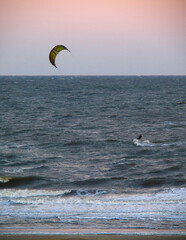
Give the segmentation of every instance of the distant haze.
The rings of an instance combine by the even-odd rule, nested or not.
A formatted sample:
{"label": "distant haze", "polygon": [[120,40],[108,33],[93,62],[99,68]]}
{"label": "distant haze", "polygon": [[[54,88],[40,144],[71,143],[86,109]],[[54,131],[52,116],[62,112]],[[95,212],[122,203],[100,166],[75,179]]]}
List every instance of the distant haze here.
{"label": "distant haze", "polygon": [[[186,75],[186,0],[0,0],[0,75],[97,75],[101,74],[108,75]],[[62,44],[71,50],[71,53],[64,51],[57,56],[56,61],[57,69],[50,64],[48,57],[50,50],[57,44]]]}

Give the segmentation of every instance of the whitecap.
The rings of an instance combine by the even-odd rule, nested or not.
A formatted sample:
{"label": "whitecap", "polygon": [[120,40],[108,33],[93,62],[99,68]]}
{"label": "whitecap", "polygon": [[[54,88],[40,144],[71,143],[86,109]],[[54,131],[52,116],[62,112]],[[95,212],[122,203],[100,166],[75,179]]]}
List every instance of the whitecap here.
{"label": "whitecap", "polygon": [[11,177],[0,177],[0,182],[2,183],[6,183],[10,181]]}
{"label": "whitecap", "polygon": [[[185,189],[183,188],[179,189],[173,188],[158,192],[136,193],[131,194],[123,193],[118,194],[112,193],[93,196],[91,195],[79,196],[77,195],[66,198],[57,194],[62,192],[61,191],[33,190],[1,190],[7,197],[2,199],[2,202],[0,202],[1,214],[15,220],[16,222],[21,219],[27,219],[35,221],[40,220],[38,221],[55,218],[55,224],[57,219],[62,222],[71,221],[78,223],[76,224],[87,222],[94,225],[99,221],[105,221],[116,220],[130,222],[139,222],[143,225],[145,221],[145,226],[153,226],[153,221],[157,224],[162,224],[162,221],[169,226],[171,221],[176,224],[181,224],[185,219],[185,214],[183,210],[185,203]],[[12,196],[8,198],[8,192]],[[14,195],[18,198],[13,198]]]}
{"label": "whitecap", "polygon": [[3,168],[3,172],[6,173],[12,174],[11,173],[13,174],[22,172],[24,171],[20,168],[12,167],[14,168],[6,167],[8,168]]}
{"label": "whitecap", "polygon": [[[62,195],[62,196],[70,192],[72,190],[40,190],[32,189],[34,190],[28,189],[23,189],[25,190],[19,189],[20,190],[10,189],[4,189],[0,191],[0,197],[5,198],[25,198],[29,197],[48,196],[57,196]],[[8,182],[10,179],[8,176],[6,180],[6,178],[3,178],[3,181],[7,180]]]}
{"label": "whitecap", "polygon": [[149,140],[145,140],[133,139],[133,143],[137,146],[146,147],[152,147],[157,145],[153,143],[152,144]]}

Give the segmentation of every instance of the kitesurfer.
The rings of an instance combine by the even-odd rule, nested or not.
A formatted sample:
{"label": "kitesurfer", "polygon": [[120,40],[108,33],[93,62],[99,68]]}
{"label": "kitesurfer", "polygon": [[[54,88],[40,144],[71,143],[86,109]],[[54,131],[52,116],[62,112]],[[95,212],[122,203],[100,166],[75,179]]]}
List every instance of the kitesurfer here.
{"label": "kitesurfer", "polygon": [[140,134],[137,139],[140,140],[142,137],[142,135]]}

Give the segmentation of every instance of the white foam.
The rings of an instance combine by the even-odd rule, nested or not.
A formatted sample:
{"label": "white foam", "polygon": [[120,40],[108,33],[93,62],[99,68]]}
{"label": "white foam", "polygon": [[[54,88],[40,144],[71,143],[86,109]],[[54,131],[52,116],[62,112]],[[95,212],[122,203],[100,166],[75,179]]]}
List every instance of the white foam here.
{"label": "white foam", "polygon": [[177,146],[181,146],[185,144],[186,142],[179,142],[163,143],[155,143],[155,142],[153,143],[148,140],[145,140],[133,139],[133,143],[137,146],[146,147],[164,147]]}
{"label": "white foam", "polygon": [[133,139],[133,142],[135,145],[145,147],[145,146],[150,147],[148,146],[152,147],[157,145],[153,143],[152,144],[149,140],[145,140]]}
{"label": "white foam", "polygon": [[[0,212],[2,216],[21,219],[27,218],[32,219],[37,219],[58,218],[59,221],[65,221],[74,220],[81,221],[97,219],[109,220],[116,219],[129,221],[134,220],[143,221],[147,220],[156,221],[178,221],[184,221],[186,216],[184,210],[186,199],[186,188],[181,188],[179,189],[168,189],[164,191],[156,193],[119,194],[111,193],[112,194],[77,196],[79,195],[64,197],[64,194],[72,191],[68,190],[64,191],[32,190],[15,190],[11,189],[7,190],[1,190],[0,195],[1,199],[0,203]],[[6,205],[6,208],[2,207]]]}
{"label": "white foam", "polygon": [[32,189],[34,190],[26,189],[22,190],[8,189],[2,189],[4,190],[0,190],[0,197],[3,198],[11,198],[9,199],[16,198],[26,198],[31,197],[46,196],[54,196],[63,195],[67,193],[70,193],[70,190],[55,190],[57,191],[49,190],[38,190]]}
{"label": "white foam", "polygon": [[23,172],[23,169],[16,167],[6,167],[8,168],[3,168],[3,172],[6,173],[14,173],[12,174],[16,173],[20,173]]}

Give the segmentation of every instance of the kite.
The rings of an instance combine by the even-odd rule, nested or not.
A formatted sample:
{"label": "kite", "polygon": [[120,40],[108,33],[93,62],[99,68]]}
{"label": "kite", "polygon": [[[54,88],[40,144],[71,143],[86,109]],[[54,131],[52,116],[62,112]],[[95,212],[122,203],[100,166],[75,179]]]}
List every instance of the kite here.
{"label": "kite", "polygon": [[58,45],[54,47],[50,52],[49,57],[49,61],[50,59],[51,64],[57,68],[56,64],[55,63],[55,59],[59,52],[63,50],[68,50],[70,53],[70,50],[68,49],[63,45]]}

